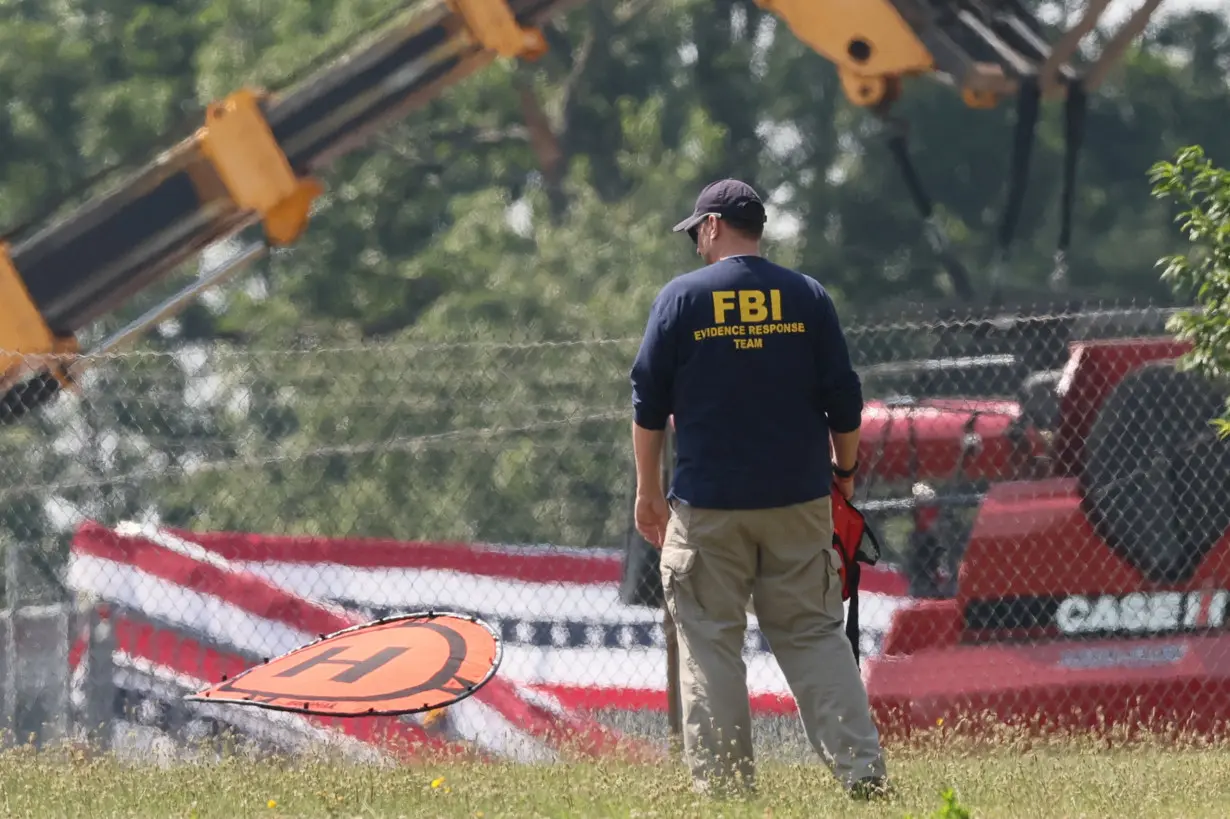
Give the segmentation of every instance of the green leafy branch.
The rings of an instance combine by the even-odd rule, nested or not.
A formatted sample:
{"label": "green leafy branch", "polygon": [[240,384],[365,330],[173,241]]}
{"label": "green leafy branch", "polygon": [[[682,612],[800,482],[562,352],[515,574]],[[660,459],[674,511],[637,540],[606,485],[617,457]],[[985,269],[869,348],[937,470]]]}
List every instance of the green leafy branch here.
{"label": "green leafy branch", "polygon": [[[943,802],[942,806],[931,813],[927,819],[971,819],[972,815],[969,810],[960,803],[954,789],[950,787],[941,792]],[[902,819],[916,819],[912,814],[906,814]]]}
{"label": "green leafy branch", "polygon": [[[1149,170],[1154,196],[1173,200],[1181,208],[1175,220],[1192,247],[1188,253],[1163,257],[1157,264],[1164,267],[1162,278],[1178,297],[1193,299],[1198,307],[1177,313],[1170,322],[1170,328],[1180,340],[1192,342],[1194,348],[1180,361],[1183,367],[1195,370],[1210,378],[1221,379],[1230,374],[1230,171],[1215,166],[1197,145],[1178,150],[1174,162],[1158,162]],[[1230,437],[1230,403],[1228,399],[1225,414],[1213,422],[1222,437]]]}

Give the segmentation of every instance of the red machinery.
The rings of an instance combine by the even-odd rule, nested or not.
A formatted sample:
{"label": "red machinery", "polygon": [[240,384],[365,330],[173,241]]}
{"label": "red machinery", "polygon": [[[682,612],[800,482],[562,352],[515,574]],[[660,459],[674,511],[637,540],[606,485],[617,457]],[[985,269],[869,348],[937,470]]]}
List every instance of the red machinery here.
{"label": "red machinery", "polygon": [[929,479],[961,473],[969,480],[1000,480],[1020,474],[1020,470],[1046,451],[1040,432],[1034,426],[1022,428],[1020,403],[1007,400],[975,400],[938,398],[903,403],[874,400],[865,403],[860,434],[860,462],[879,480]]}
{"label": "red machinery", "polygon": [[[1230,716],[1230,636],[1224,630],[1230,594],[1230,442],[1217,440],[1210,422],[1224,407],[1225,391],[1174,365],[1187,346],[1169,338],[1133,334],[1128,326],[1105,328],[1111,338],[1078,326],[1074,331],[1058,326],[1033,334],[1036,353],[1020,355],[984,389],[956,371],[944,372],[916,391],[926,397],[867,401],[863,417],[856,502],[879,529],[886,513],[912,516],[910,542],[899,552],[912,601],[895,611],[879,653],[863,659],[864,675],[879,722],[886,733],[961,722],[960,717],[992,713],[996,719],[1082,727],[1157,722],[1207,730]],[[948,349],[909,367],[935,374]],[[657,575],[646,559],[641,588],[650,588]],[[987,393],[1016,397],[991,400],[960,397]]]}
{"label": "red machinery", "polygon": [[[987,482],[1021,476],[1046,453],[1044,435],[1024,419],[1017,401],[932,398],[918,400],[866,401],[862,417],[859,458],[864,467],[859,481],[883,482],[897,496],[856,502],[869,514],[906,513],[912,516],[917,545],[911,550],[907,572],[911,579],[911,593],[917,596],[938,596],[945,583],[942,564],[960,554],[947,543],[944,548],[931,544],[937,540],[964,539],[949,525],[952,509],[978,503],[982,497],[976,490]],[[656,552],[639,538],[629,524],[621,598],[628,604],[658,606],[662,603]],[[942,494],[931,498],[919,497],[933,484],[942,485]],[[914,494],[908,496],[899,489],[902,482],[913,486]],[[960,487],[968,483],[970,491],[961,494]],[[663,478],[669,484],[669,468]]]}
{"label": "red machinery", "polygon": [[[1173,362],[1186,348],[1169,338],[1075,342],[1057,387],[1059,411],[1050,447],[1050,473],[1041,479],[993,482],[979,506],[959,563],[954,594],[947,599],[916,601],[895,613],[880,655],[864,660],[866,684],[885,731],[956,723],[959,717],[991,712],[999,719],[1084,727],[1132,721],[1210,728],[1230,715],[1230,636],[1224,631],[1230,592],[1230,442],[1217,441],[1209,421],[1224,407],[1224,394],[1196,375],[1177,371]],[[996,447],[993,433],[974,468],[988,474],[1009,465],[1012,446]]]}

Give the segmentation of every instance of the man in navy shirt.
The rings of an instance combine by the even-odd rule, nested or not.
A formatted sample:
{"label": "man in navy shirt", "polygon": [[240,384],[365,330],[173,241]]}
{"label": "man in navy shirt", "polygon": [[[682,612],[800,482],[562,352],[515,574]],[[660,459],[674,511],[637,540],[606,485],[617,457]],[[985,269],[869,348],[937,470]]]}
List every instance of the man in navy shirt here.
{"label": "man in navy shirt", "polygon": [[[830,490],[834,482],[846,497],[852,496],[863,398],[832,300],[816,280],[762,258],[759,245],[767,215],[753,188],[733,179],[707,185],[696,201],[694,213],[674,228],[689,234],[706,266],[668,282],[653,303],[642,343],[631,371],[634,416],[633,441],[637,472],[636,525],[643,536],[661,550],[661,575],[667,606],[679,632],[681,693],[685,751],[697,790],[754,785],[750,706],[742,654],[749,602],[796,700],[808,738],[842,784],[856,797],[883,792],[886,766],[862,681],[845,631],[839,555],[832,545],[833,525]],[[673,416],[676,435],[676,460],[669,501],[659,478],[664,429]]]}

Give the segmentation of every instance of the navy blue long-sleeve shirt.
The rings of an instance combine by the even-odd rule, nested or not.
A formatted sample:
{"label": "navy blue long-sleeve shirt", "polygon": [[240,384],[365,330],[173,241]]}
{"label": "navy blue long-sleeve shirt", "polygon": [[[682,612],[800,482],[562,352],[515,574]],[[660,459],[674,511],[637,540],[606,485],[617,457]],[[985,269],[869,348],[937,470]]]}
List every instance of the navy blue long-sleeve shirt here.
{"label": "navy blue long-sleeve shirt", "polygon": [[804,502],[829,495],[832,481],[829,431],[848,432],[860,427],[863,404],[861,381],[852,366],[845,338],[830,296],[816,280],[757,256],[735,256],[675,278],[662,289],[652,307],[642,342],[631,371],[634,423],[649,430],[661,430],[674,415],[677,456],[670,496],[700,508],[731,509],[769,508]]}

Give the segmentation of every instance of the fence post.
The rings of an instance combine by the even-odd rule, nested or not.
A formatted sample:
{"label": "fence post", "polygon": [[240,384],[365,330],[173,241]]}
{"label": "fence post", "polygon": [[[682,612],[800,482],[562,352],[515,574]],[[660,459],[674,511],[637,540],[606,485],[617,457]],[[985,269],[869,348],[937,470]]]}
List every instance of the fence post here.
{"label": "fence post", "polygon": [[4,553],[5,590],[3,611],[0,615],[0,682],[0,691],[3,695],[0,716],[0,725],[4,738],[4,745],[16,744],[17,738],[17,661],[15,621],[19,600],[20,578],[20,558],[18,542],[14,539],[7,544]]}
{"label": "fence post", "polygon": [[30,741],[38,748],[65,739],[68,733],[69,693],[69,615],[65,604],[14,606],[10,601],[2,615],[5,648],[4,677],[4,720],[6,732],[14,744],[20,745]]}
{"label": "fence post", "polygon": [[82,710],[86,740],[88,746],[105,753],[111,747],[112,725],[115,714],[115,693],[113,659],[115,644],[113,631],[109,620],[101,616],[98,607],[91,605],[87,613],[87,639],[86,674],[83,682],[84,700]]}

